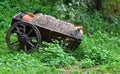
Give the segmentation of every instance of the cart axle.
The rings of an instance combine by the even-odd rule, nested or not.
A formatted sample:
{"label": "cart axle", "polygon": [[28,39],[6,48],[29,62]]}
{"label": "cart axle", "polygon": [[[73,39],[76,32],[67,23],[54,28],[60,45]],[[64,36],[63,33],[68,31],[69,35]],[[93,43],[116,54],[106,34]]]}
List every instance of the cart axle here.
{"label": "cart axle", "polygon": [[18,38],[20,42],[21,43],[25,44],[29,39],[30,38],[26,35],[22,35],[18,37]]}

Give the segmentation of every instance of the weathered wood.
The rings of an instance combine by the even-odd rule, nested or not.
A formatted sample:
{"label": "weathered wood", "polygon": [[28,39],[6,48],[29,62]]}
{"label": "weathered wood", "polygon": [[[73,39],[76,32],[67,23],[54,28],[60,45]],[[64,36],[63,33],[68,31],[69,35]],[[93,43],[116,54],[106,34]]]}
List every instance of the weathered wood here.
{"label": "weathered wood", "polygon": [[78,29],[72,24],[68,22],[62,21],[53,17],[48,15],[44,15],[40,13],[38,14],[36,14],[34,18],[30,21],[30,23],[35,24],[35,25],[43,27],[48,29],[54,31],[64,34],[75,37],[76,38],[81,38],[80,30]]}

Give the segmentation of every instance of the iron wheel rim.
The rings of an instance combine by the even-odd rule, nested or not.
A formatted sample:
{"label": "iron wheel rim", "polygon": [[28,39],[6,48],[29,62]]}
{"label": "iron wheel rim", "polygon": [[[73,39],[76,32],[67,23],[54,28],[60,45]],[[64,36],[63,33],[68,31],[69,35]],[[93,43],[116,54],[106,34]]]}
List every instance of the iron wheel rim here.
{"label": "iron wheel rim", "polygon": [[[25,52],[26,51],[32,50],[32,49],[37,47],[41,42],[41,36],[40,32],[37,27],[29,23],[20,21],[15,23],[10,27],[10,28],[7,33],[6,36],[6,40],[8,47],[12,50],[19,50],[23,48]],[[11,41],[13,40],[14,42]],[[17,46],[16,48],[14,47]],[[35,41],[36,39],[36,43]],[[12,37],[13,35],[13,38]],[[18,45],[15,45],[16,44]]]}

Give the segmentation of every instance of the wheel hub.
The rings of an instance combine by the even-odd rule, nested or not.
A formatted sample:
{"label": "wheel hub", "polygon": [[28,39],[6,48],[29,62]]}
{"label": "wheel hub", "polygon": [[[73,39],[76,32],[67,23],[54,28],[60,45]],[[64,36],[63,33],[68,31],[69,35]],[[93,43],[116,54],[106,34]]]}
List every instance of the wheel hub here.
{"label": "wheel hub", "polygon": [[20,36],[19,37],[19,41],[24,44],[28,41],[28,36],[26,35],[22,35]]}

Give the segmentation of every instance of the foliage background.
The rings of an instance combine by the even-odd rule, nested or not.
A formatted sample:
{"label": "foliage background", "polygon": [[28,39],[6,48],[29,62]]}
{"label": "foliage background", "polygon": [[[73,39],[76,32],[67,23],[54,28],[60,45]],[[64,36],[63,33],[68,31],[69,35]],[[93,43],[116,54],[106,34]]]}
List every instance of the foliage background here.
{"label": "foliage background", "polygon": [[[120,66],[119,68],[120,62],[120,11],[120,0],[99,0],[103,2],[102,6],[98,9],[96,9],[96,5],[94,3],[90,3],[90,6],[88,6],[87,0],[61,0],[57,1],[53,0],[18,0],[20,1],[14,0],[4,0],[0,1],[0,73],[3,74],[8,74],[12,73],[19,74],[24,74],[28,73],[33,74],[39,73],[46,74],[50,74],[69,73],[73,74],[88,73],[92,74],[95,73],[112,73],[110,74],[116,73],[120,73]],[[41,46],[37,48],[38,52],[34,52],[33,54],[27,54],[22,51],[20,52],[14,51],[14,52],[9,50],[6,43],[5,38],[7,31],[9,28],[11,24],[11,20],[13,16],[19,13],[19,12],[28,13],[30,12],[35,13],[41,13],[53,16],[59,19],[70,22],[78,26],[81,25],[84,27],[84,33],[83,40],[81,44],[74,52],[68,53],[64,52],[64,47],[56,43],[49,43],[43,42],[44,45],[47,45],[47,47]],[[71,49],[66,49],[69,50]]]}

